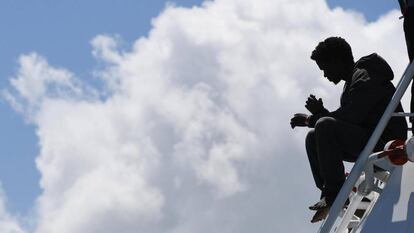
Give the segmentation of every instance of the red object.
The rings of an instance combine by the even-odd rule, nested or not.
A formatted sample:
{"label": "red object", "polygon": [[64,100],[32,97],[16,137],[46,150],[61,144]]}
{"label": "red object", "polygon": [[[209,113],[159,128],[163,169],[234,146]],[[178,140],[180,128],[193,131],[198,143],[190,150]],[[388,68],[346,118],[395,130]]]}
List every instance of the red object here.
{"label": "red object", "polygon": [[391,163],[398,166],[403,165],[408,161],[408,158],[406,153],[404,149],[405,141],[403,140],[393,140],[395,141],[391,141],[385,146],[384,151],[379,157],[383,157],[387,156]]}

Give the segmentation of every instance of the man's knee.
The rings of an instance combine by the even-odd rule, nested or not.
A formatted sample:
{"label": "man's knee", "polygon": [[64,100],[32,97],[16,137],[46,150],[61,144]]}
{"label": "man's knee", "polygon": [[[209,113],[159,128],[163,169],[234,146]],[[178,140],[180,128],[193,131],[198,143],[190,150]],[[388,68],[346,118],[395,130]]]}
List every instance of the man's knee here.
{"label": "man's knee", "polygon": [[313,146],[315,143],[315,130],[311,129],[308,133],[305,140],[306,147]]}
{"label": "man's knee", "polygon": [[305,140],[305,143],[307,155],[309,159],[311,162],[312,164],[312,161],[316,161],[317,155],[316,140],[315,133],[314,129],[311,129],[308,133]]}
{"label": "man's knee", "polygon": [[315,130],[317,133],[322,131],[326,133],[327,132],[331,131],[336,128],[337,122],[337,120],[331,117],[322,117],[316,122],[315,126]]}

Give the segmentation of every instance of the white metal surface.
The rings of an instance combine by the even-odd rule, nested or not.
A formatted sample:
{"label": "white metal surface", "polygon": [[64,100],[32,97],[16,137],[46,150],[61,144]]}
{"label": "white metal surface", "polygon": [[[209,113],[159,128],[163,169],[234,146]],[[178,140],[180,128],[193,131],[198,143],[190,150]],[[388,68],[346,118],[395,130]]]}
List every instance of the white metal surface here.
{"label": "white metal surface", "polygon": [[406,143],[405,144],[405,150],[407,154],[409,160],[413,162],[414,162],[414,137],[407,139]]}
{"label": "white metal surface", "polygon": [[414,163],[408,163],[402,167],[397,167],[391,176],[385,189],[378,200],[371,213],[363,224],[356,232],[359,233],[376,233],[380,232],[389,233],[414,233]]}

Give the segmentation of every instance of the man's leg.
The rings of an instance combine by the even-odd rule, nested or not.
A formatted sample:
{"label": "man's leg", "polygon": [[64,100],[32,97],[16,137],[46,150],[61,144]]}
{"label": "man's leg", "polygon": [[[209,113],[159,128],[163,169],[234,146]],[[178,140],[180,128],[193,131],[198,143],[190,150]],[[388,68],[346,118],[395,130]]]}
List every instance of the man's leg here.
{"label": "man's leg", "polygon": [[345,180],[345,176],[343,160],[355,160],[365,145],[369,137],[368,132],[363,128],[329,117],[323,117],[316,122],[315,129],[315,136],[316,146],[319,162],[320,174],[325,183],[324,194],[328,205],[332,205]]}
{"label": "man's leg", "polygon": [[[403,22],[404,31],[406,42],[408,54],[411,63],[414,59],[414,7],[408,7],[406,13],[404,17],[404,24]],[[411,89],[411,99],[410,108],[411,112],[414,112],[414,84],[412,84]],[[411,123],[414,123],[414,118],[410,117],[409,119]]]}
{"label": "man's leg", "polygon": [[414,60],[414,7],[408,7],[407,10],[406,14],[404,17],[404,22],[403,24],[405,36],[407,47],[409,58],[410,62]]}
{"label": "man's leg", "polygon": [[[323,188],[324,182],[321,176],[319,166],[319,161],[317,153],[316,144],[315,133],[313,129],[312,129],[307,134],[305,142],[307,154],[312,173],[316,186],[323,192]],[[323,196],[323,194],[321,194],[321,199]]]}

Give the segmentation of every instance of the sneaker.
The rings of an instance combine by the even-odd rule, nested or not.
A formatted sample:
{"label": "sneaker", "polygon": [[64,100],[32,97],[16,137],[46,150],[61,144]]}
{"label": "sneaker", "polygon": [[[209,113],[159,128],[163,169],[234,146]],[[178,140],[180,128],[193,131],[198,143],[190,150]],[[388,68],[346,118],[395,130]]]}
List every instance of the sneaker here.
{"label": "sneaker", "polygon": [[314,215],[311,220],[311,223],[315,223],[325,219],[327,216],[329,212],[330,208],[330,206],[326,206],[326,207],[319,209],[318,209]]}
{"label": "sneaker", "polygon": [[314,204],[315,205],[309,206],[310,211],[311,210],[317,211],[319,210],[327,207],[329,205],[327,205],[325,197],[324,196],[321,200]]}

